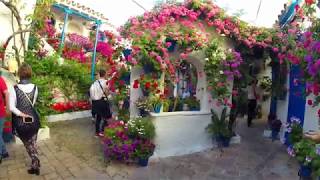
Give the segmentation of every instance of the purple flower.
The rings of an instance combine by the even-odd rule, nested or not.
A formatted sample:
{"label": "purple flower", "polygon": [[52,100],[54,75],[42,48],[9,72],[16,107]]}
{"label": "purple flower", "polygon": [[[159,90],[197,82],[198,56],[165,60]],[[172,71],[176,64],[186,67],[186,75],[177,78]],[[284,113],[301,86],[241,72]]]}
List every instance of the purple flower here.
{"label": "purple flower", "polygon": [[312,158],[308,156],[306,156],[305,161],[309,163],[310,162],[312,161]]}
{"label": "purple flower", "polygon": [[314,60],[313,59],[311,55],[306,55],[304,59],[305,59],[306,62],[310,63]]}
{"label": "purple flower", "polygon": [[290,145],[287,149],[288,154],[292,157],[296,157],[294,156],[296,155],[294,150]]}
{"label": "purple flower", "polygon": [[298,118],[293,116],[293,117],[290,118],[291,123],[293,123],[300,124],[301,122],[302,121]]}

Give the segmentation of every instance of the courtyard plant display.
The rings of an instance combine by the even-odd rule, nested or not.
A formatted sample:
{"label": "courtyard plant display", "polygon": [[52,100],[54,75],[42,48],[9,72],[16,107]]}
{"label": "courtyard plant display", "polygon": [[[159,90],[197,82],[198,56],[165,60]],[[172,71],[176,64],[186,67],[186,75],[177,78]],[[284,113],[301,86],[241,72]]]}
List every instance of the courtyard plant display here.
{"label": "courtyard plant display", "polygon": [[[33,52],[29,52],[25,60],[29,64],[32,66],[33,73],[32,80],[33,83],[37,84],[39,91],[39,99],[37,104],[37,108],[41,116],[41,120],[43,126],[45,126],[45,116],[60,113],[91,109],[88,101],[87,92],[89,88],[91,83],[90,76],[90,70],[85,66],[75,61],[70,61],[66,60],[64,64],[61,65],[55,60],[59,57],[55,55],[49,56],[40,60],[37,57]],[[55,102],[55,93],[54,93],[57,88],[63,96],[62,95],[63,102]]]}
{"label": "courtyard plant display", "polygon": [[[209,78],[208,89],[211,93],[213,98],[219,99],[221,104],[228,105],[230,108],[233,104],[227,100],[231,94],[228,82],[237,77],[241,76],[239,68],[242,63],[241,53],[255,54],[253,49],[261,49],[263,53],[265,48],[272,46],[272,33],[269,29],[252,27],[235,17],[230,17],[220,8],[210,1],[189,0],[182,3],[170,3],[159,6],[152,11],[148,12],[141,16],[131,18],[120,30],[122,37],[126,38],[132,41],[132,50],[130,56],[137,61],[137,65],[143,67],[145,74],[149,72],[160,73],[165,73],[171,78],[172,82],[178,82],[179,79],[176,73],[179,68],[182,61],[186,60],[193,51],[202,50],[206,51],[205,73]],[[224,41],[227,37],[236,44],[241,44],[243,48],[238,52],[232,50],[222,49],[218,41]],[[152,84],[142,81],[140,87],[146,96],[150,95],[146,91]],[[136,80],[134,84],[134,88],[138,88],[140,80]],[[175,58],[171,57],[172,52],[178,52]],[[217,37],[213,35],[217,33]]]}
{"label": "courtyard plant display", "polygon": [[219,147],[223,146],[224,147],[228,147],[229,145],[230,140],[232,136],[232,132],[229,130],[228,126],[227,117],[228,117],[227,113],[227,109],[228,108],[224,107],[221,113],[221,114],[220,118],[217,113],[213,110],[211,110],[211,115],[212,113],[211,119],[211,123],[206,127],[206,131],[211,135],[212,135],[212,138],[215,139]]}
{"label": "courtyard plant display", "polygon": [[155,128],[150,118],[149,117],[145,118],[143,117],[129,120],[127,124],[122,121],[115,121],[108,125],[105,129],[105,136],[103,139],[103,145],[104,155],[107,160],[115,160],[128,163],[132,162],[137,163],[142,166],[147,166],[149,157],[152,156],[155,148],[155,145],[151,142],[155,135]]}

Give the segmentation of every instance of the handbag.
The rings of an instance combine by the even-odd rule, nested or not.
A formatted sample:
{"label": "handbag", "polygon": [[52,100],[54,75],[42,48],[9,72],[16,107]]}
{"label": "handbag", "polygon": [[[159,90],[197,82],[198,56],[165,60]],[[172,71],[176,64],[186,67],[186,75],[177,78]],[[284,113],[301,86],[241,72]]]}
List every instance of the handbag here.
{"label": "handbag", "polygon": [[18,89],[23,92],[24,96],[27,98],[29,103],[30,103],[32,110],[32,119],[26,118],[21,117],[14,114],[13,115],[12,117],[14,130],[15,130],[20,138],[28,139],[29,138],[33,136],[33,134],[37,133],[39,128],[40,128],[40,124],[39,117],[40,117],[38,113],[34,107],[34,103],[32,103],[32,102],[25,92],[20,89],[16,86],[14,86]]}

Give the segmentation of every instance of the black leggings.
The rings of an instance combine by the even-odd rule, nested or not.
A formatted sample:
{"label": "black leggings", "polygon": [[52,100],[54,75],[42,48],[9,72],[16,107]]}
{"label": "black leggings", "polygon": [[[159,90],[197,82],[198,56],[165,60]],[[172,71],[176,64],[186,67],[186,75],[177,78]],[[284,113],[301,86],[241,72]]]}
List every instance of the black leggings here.
{"label": "black leggings", "polygon": [[[107,125],[106,120],[107,119],[102,118],[100,114],[99,116],[97,113],[96,117],[96,121],[95,124],[96,128],[96,132],[97,134],[101,132],[104,132],[104,127]],[[102,120],[102,124],[101,126],[101,122]]]}
{"label": "black leggings", "polygon": [[248,118],[247,120],[248,126],[251,126],[252,122],[252,119],[254,119],[256,114],[257,101],[255,100],[249,100],[248,105]]}

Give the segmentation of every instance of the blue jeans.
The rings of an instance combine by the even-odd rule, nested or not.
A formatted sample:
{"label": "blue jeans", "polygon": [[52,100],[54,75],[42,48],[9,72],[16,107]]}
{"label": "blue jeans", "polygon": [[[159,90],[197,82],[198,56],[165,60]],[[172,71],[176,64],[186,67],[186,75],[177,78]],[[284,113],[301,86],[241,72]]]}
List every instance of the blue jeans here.
{"label": "blue jeans", "polygon": [[7,153],[7,152],[3,138],[3,133],[5,118],[0,118],[0,155],[3,154]]}

